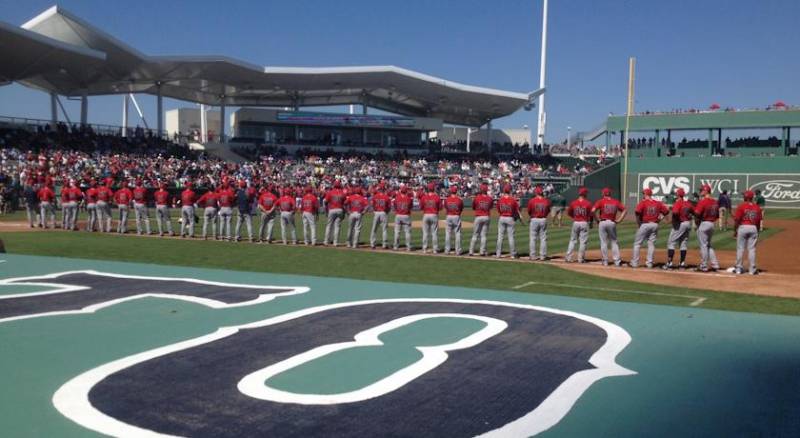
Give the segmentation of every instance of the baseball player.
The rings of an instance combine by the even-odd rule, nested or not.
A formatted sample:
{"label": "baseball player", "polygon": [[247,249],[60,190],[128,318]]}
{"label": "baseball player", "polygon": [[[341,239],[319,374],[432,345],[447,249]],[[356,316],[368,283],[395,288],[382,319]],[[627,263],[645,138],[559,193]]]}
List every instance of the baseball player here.
{"label": "baseball player", "polygon": [[203,209],[203,215],[202,236],[203,240],[207,240],[209,227],[210,226],[212,238],[217,241],[217,227],[216,223],[217,217],[217,192],[212,188],[211,188],[203,194],[197,201],[197,207]]}
{"label": "baseball player", "polygon": [[142,236],[142,233],[151,234],[149,211],[147,204],[147,189],[143,186],[143,182],[139,177],[136,181],[133,191],[134,210],[136,223],[137,234]]}
{"label": "baseball player", "polygon": [[646,265],[648,269],[653,267],[655,248],[655,243],[657,239],[658,226],[661,220],[669,213],[669,209],[660,201],[653,199],[651,189],[643,189],[643,198],[636,206],[635,211],[638,227],[634,240],[633,252],[630,264],[630,267],[634,268],[638,267],[639,263],[641,246],[647,240],[647,252]]}
{"label": "baseball player", "polygon": [[536,260],[536,249],[537,241],[539,241],[539,255],[538,260],[545,261],[547,258],[547,234],[548,216],[550,215],[552,204],[550,200],[544,196],[542,187],[537,185],[534,189],[534,197],[529,200],[527,206],[527,210],[529,217],[529,230],[530,234],[529,239],[529,260]]}
{"label": "baseball player", "polygon": [[432,246],[432,254],[438,253],[438,215],[441,208],[441,199],[435,191],[435,184],[431,181],[427,186],[427,192],[420,197],[420,206],[423,211],[422,226],[422,250],[423,254],[427,252],[428,244],[430,239]]}
{"label": "baseball player", "polygon": [[511,196],[511,185],[507,184],[503,186],[501,197],[497,200],[497,210],[499,214],[498,225],[498,233],[495,258],[500,258],[502,254],[503,238],[507,235],[509,246],[509,253],[512,258],[517,258],[514,236],[515,223],[519,216],[519,205],[517,200]]}
{"label": "baseball player", "polygon": [[581,186],[578,190],[578,198],[573,201],[567,208],[566,213],[573,221],[570,238],[567,251],[565,258],[566,263],[572,262],[572,256],[574,252],[576,244],[579,244],[577,261],[580,263],[586,263],[585,254],[588,241],[588,231],[592,218],[591,214],[592,204],[587,198],[588,194],[588,189]]}
{"label": "baseball player", "polygon": [[348,221],[347,246],[353,248],[357,248],[358,246],[362,223],[363,214],[366,210],[368,203],[367,199],[361,194],[361,187],[354,187],[352,190],[352,194],[345,199],[344,205],[348,213]]}
{"label": "baseball player", "polygon": [[62,193],[66,189],[66,202],[64,208],[66,216],[66,221],[65,225],[67,230],[77,231],[78,208],[78,204],[83,200],[84,196],[81,190],[74,179],[70,179],[68,188],[62,189]]}
{"label": "baseball player", "polygon": [[88,214],[86,231],[93,232],[98,225],[97,198],[98,192],[95,179],[91,179],[89,182],[89,187],[85,193],[85,198],[87,214]]}
{"label": "baseball player", "polygon": [[197,195],[192,189],[192,182],[186,182],[184,186],[185,188],[181,193],[181,218],[182,220],[180,228],[180,237],[183,238],[187,236],[190,238],[194,238],[195,216],[195,208],[194,206],[197,201]]}
{"label": "baseball player", "polygon": [[626,208],[620,201],[611,197],[611,188],[604,188],[602,191],[602,198],[595,203],[592,209],[592,213],[598,222],[598,231],[601,248],[602,266],[608,266],[608,248],[610,243],[613,261],[616,267],[621,265],[620,251],[617,236],[617,224],[624,220],[626,213]]}
{"label": "baseball player", "polygon": [[401,230],[405,235],[405,241],[408,252],[412,251],[411,230],[411,210],[413,206],[413,199],[407,194],[408,190],[405,185],[401,185],[399,192],[394,198],[392,207],[395,212],[394,237],[394,251],[399,249],[400,236]]}
{"label": "baseball player", "polygon": [[230,181],[224,178],[221,187],[218,191],[218,195],[217,199],[219,206],[219,227],[218,238],[224,240],[233,241],[231,226],[232,213],[232,208],[234,204],[236,196],[234,191],[230,186]]}
{"label": "baseball player", "polygon": [[327,219],[324,242],[323,245],[328,245],[332,238],[333,246],[337,246],[339,238],[341,225],[344,215],[343,205],[346,197],[341,188],[341,182],[335,179],[333,189],[329,190],[326,194],[324,199],[327,212]]}
{"label": "baseball player", "polygon": [[445,243],[444,254],[450,254],[451,247],[451,243],[454,239],[454,254],[458,256],[462,254],[461,239],[462,241],[461,232],[462,228],[461,217],[464,207],[463,200],[458,195],[458,187],[454,185],[450,185],[450,195],[444,201],[444,207],[446,214]]}
{"label": "baseball player", "polygon": [[170,236],[174,236],[169,209],[169,201],[170,197],[169,193],[166,189],[166,183],[162,182],[159,185],[159,189],[154,193],[154,197],[156,206],[156,219],[158,228],[159,236],[163,236],[165,228]]}
{"label": "baseball player", "polygon": [[263,190],[258,199],[258,208],[261,214],[261,218],[258,235],[259,240],[263,243],[264,242],[271,243],[272,241],[274,223],[276,218],[277,204],[278,197],[272,192],[272,186],[267,189]]}
{"label": "baseball player", "polygon": [[289,231],[291,236],[291,242],[294,246],[297,243],[295,221],[294,215],[296,208],[296,203],[295,198],[292,194],[290,189],[285,188],[280,191],[282,195],[278,200],[278,208],[280,209],[281,225],[281,231],[282,241],[285,246],[287,243],[287,231]]}
{"label": "baseball player", "polygon": [[119,218],[118,222],[117,233],[122,234],[127,233],[127,225],[130,205],[133,199],[133,192],[127,187],[127,182],[123,180],[120,187],[114,194],[114,201],[117,205],[119,213]]}
{"label": "baseball player", "polygon": [[56,216],[54,203],[55,201],[55,193],[52,188],[52,181],[47,181],[43,187],[39,190],[37,195],[38,197],[40,208],[40,213],[41,227],[47,229],[47,218],[50,217],[53,229],[56,229]]}
{"label": "baseball player", "polygon": [[719,263],[712,245],[712,240],[715,228],[715,224],[719,217],[719,206],[716,200],[711,197],[711,187],[708,185],[703,185],[700,193],[701,198],[696,205],[694,211],[695,220],[697,224],[697,236],[700,248],[701,258],[700,264],[697,270],[701,272],[708,272],[710,267],[711,270],[719,270]]}
{"label": "baseball player", "polygon": [[694,204],[685,198],[686,196],[684,189],[680,188],[676,192],[676,198],[673,204],[671,212],[672,226],[668,240],[667,249],[667,262],[662,268],[666,270],[673,269],[674,265],[673,262],[676,248],[680,248],[680,260],[679,269],[686,269],[686,259],[689,236],[692,228],[691,222],[694,208]]}
{"label": "baseball player", "polygon": [[387,239],[388,215],[391,208],[391,199],[385,192],[385,187],[383,182],[381,182],[378,187],[376,192],[372,196],[370,201],[372,209],[374,213],[370,236],[370,245],[373,250],[376,246],[376,232],[379,226],[381,227],[382,235],[382,248],[387,249]]}
{"label": "baseball player", "polygon": [[478,195],[474,197],[472,205],[474,213],[473,232],[470,243],[469,255],[474,257],[474,249],[479,237],[480,241],[479,253],[482,257],[487,255],[487,250],[486,246],[488,227],[489,229],[491,211],[494,204],[494,199],[488,195],[488,184],[481,184]]}
{"label": "baseball player", "polygon": [[113,197],[113,190],[111,189],[112,181],[109,177],[100,181],[100,186],[97,193],[97,205],[96,205],[100,227],[100,231],[110,233],[112,220],[111,209],[111,204]]}
{"label": "baseball player", "polygon": [[252,211],[252,207],[256,193],[248,189],[246,181],[243,180],[239,182],[239,189],[235,192],[235,197],[237,208],[237,217],[235,234],[237,242],[241,240],[241,233],[242,223],[245,222],[248,232],[249,242],[253,244]]}
{"label": "baseball player", "polygon": [[304,190],[305,193],[301,199],[301,205],[303,232],[304,245],[316,246],[316,225],[319,213],[319,200],[316,194],[313,193],[313,188],[310,186],[306,186]]}
{"label": "baseball player", "polygon": [[23,190],[23,198],[25,202],[26,213],[30,228],[35,228],[36,225],[39,225],[40,221],[38,218],[39,212],[39,201],[36,188],[34,186],[34,180],[27,180]]}
{"label": "baseball player", "polygon": [[758,240],[759,228],[762,215],[762,210],[754,201],[755,193],[748,189],[743,195],[744,201],[737,208],[734,214],[734,235],[737,239],[736,266],[734,272],[737,274],[743,274],[743,259],[745,248],[747,249],[749,258],[749,273],[752,275],[757,275],[758,271],[756,267],[756,247]]}
{"label": "baseball player", "polygon": [[68,216],[70,216],[69,209],[69,205],[68,196],[69,192],[67,183],[61,186],[60,197],[60,205],[62,212],[62,219],[61,228],[65,230],[67,229]]}

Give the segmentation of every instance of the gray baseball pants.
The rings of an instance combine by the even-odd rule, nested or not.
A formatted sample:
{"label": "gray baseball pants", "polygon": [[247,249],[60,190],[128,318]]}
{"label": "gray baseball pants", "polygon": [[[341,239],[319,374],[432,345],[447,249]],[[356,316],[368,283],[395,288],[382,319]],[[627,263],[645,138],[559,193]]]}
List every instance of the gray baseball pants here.
{"label": "gray baseball pants", "polygon": [[302,215],[303,235],[304,243],[307,244],[316,245],[316,214],[309,212],[303,212]]}
{"label": "gray baseball pants", "polygon": [[411,251],[412,247],[411,234],[411,220],[409,215],[395,215],[394,234],[394,244],[393,246],[394,250],[399,250],[400,236],[401,230],[405,235],[405,240],[408,251]]}
{"label": "gray baseball pants", "polygon": [[294,212],[281,212],[281,230],[282,242],[287,245],[287,231],[289,231],[291,237],[291,241],[293,244],[297,244],[296,229],[294,217]]}
{"label": "gray baseball pants", "polygon": [[688,247],[688,241],[692,225],[691,221],[683,221],[678,224],[677,229],[673,226],[668,237],[667,250],[673,250],[678,249],[684,252]]}
{"label": "gray baseball pants", "polygon": [[358,244],[362,226],[362,214],[360,213],[354,212],[349,214],[348,222],[347,245],[353,248],[356,248]]}
{"label": "gray baseball pants", "polygon": [[611,246],[611,253],[613,261],[616,265],[621,262],[620,254],[620,250],[617,237],[617,223],[611,220],[604,220],[599,223],[598,228],[602,261],[603,265],[608,264],[608,247]]}
{"label": "gray baseball pants", "polygon": [[127,233],[127,225],[128,221],[129,209],[127,205],[118,205],[119,217],[118,225],[117,230],[118,233],[123,234]]}
{"label": "gray baseball pants", "polygon": [[63,208],[64,214],[64,221],[65,229],[71,230],[76,229],[77,225],[78,207],[76,202],[69,202],[64,204]]}
{"label": "gray baseball pants", "polygon": [[56,214],[54,206],[49,202],[40,202],[40,219],[42,228],[47,228],[47,221],[49,215],[52,223],[52,228],[55,229],[56,227]]}
{"label": "gray baseball pants", "polygon": [[181,210],[182,223],[181,226],[180,235],[182,236],[186,235],[190,237],[194,237],[195,218],[194,220],[195,212],[194,206],[183,206]]}
{"label": "gray baseball pants", "polygon": [[511,217],[501,216],[498,221],[498,233],[496,249],[496,256],[500,257],[502,253],[502,248],[504,237],[507,235],[509,246],[509,252],[512,257],[516,257],[514,230],[515,226],[515,219]]}
{"label": "gray baseball pants", "polygon": [[274,211],[267,213],[262,211],[258,237],[262,242],[266,240],[269,243],[271,243],[273,236],[273,230],[276,217],[276,212]]}
{"label": "gray baseball pants", "polygon": [[170,234],[168,235],[173,235],[172,225],[171,221],[170,212],[168,206],[164,205],[156,205],[156,218],[159,234],[159,235],[163,235],[164,229]]}
{"label": "gray baseball pants", "polygon": [[424,214],[422,221],[422,249],[423,253],[427,251],[429,239],[430,240],[433,253],[438,253],[438,215],[430,214]]}
{"label": "gray baseball pants", "polygon": [[236,227],[235,231],[236,239],[239,240],[241,239],[241,235],[242,223],[246,224],[247,231],[248,233],[248,237],[251,242],[253,241],[253,236],[252,215],[248,212],[242,213],[240,210],[237,215]]}
{"label": "gray baseball pants", "polygon": [[654,258],[658,227],[658,223],[642,223],[637,230],[634,240],[632,259],[630,263],[632,267],[636,267],[639,265],[641,245],[646,241],[647,245],[646,264],[652,265]]}
{"label": "gray baseball pants", "polygon": [[216,222],[217,215],[217,211],[215,207],[205,207],[204,209],[202,231],[202,236],[204,239],[208,237],[208,233],[209,225],[211,230],[212,237],[216,239],[217,235]]}
{"label": "gray baseball pants", "polygon": [[333,232],[333,239],[332,243],[338,246],[338,242],[340,233],[341,223],[344,217],[344,213],[342,209],[330,209],[328,212],[326,226],[324,243],[327,244],[331,241],[331,233]]}
{"label": "gray baseball pants", "polygon": [[547,218],[530,218],[529,230],[530,234],[529,239],[529,257],[532,259],[536,258],[537,251],[536,250],[537,240],[539,243],[539,258],[543,260],[547,257]]}
{"label": "gray baseball pants", "polygon": [[140,204],[134,203],[134,209],[136,224],[137,234],[141,234],[144,232],[149,235],[151,232],[150,224],[149,211],[145,204]]}
{"label": "gray baseball pants", "polygon": [[87,212],[87,225],[86,230],[90,232],[94,231],[98,224],[98,213],[96,203],[92,204],[87,204],[86,208]]}
{"label": "gray baseball pants", "polygon": [[752,274],[756,272],[756,248],[758,240],[758,228],[754,225],[740,225],[738,229],[737,236],[736,268],[743,269],[743,258],[745,249],[747,249],[749,261],[749,272]]}
{"label": "gray baseball pants", "polygon": [[110,206],[107,202],[103,201],[97,201],[96,208],[97,213],[101,232],[111,232],[111,224],[112,220]]}
{"label": "gray baseball pants", "polygon": [[387,230],[388,222],[388,216],[386,212],[375,212],[373,218],[370,237],[370,244],[373,249],[376,245],[376,232],[379,226],[381,227],[382,235],[382,246],[384,249],[387,248],[387,239],[388,234]]}
{"label": "gray baseball pants", "polygon": [[[461,255],[462,249],[461,245],[462,235],[461,237],[462,226],[461,217],[457,215],[447,215],[445,222],[446,227],[445,230],[445,246],[444,250],[446,254],[450,252],[451,248],[454,246],[456,255]],[[452,247],[450,242],[454,240],[454,244]]]}
{"label": "gray baseball pants", "polygon": [[232,235],[231,222],[233,213],[231,207],[221,207],[219,210],[219,230],[218,237],[223,239],[232,240]]}
{"label": "gray baseball pants", "polygon": [[566,261],[571,262],[573,253],[574,253],[576,244],[578,244],[578,261],[581,262],[585,261],[586,248],[588,241],[588,233],[589,227],[588,222],[582,221],[577,222],[573,222],[570,238],[566,255],[565,257]]}
{"label": "gray baseball pants", "polygon": [[715,228],[715,222],[704,221],[700,223],[697,229],[697,236],[700,248],[700,252],[701,258],[699,267],[702,269],[706,269],[710,267],[714,269],[719,269],[719,263],[712,245],[712,240]]}
{"label": "gray baseball pants", "polygon": [[487,251],[486,245],[487,241],[487,234],[490,223],[490,219],[489,216],[475,216],[473,224],[473,231],[470,244],[469,253],[470,255],[474,255],[474,249],[479,237],[480,241],[479,253],[482,255],[486,255]]}

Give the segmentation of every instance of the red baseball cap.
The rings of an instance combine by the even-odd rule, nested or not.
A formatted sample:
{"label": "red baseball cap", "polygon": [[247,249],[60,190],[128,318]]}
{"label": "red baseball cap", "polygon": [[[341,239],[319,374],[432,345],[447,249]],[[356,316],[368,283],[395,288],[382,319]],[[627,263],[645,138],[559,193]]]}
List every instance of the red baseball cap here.
{"label": "red baseball cap", "polygon": [[242,188],[246,187],[246,181],[244,180],[240,180],[239,182],[239,186]]}
{"label": "red baseball cap", "polygon": [[429,182],[427,185],[428,192],[429,191],[434,191],[435,189],[435,184],[433,182]]}
{"label": "red baseball cap", "polygon": [[452,193],[454,194],[458,192],[458,187],[454,185],[450,186],[450,193]]}
{"label": "red baseball cap", "polygon": [[511,185],[509,184],[507,184],[503,186],[503,192],[506,193],[510,193],[512,189]]}
{"label": "red baseball cap", "polygon": [[646,188],[643,190],[643,194],[646,196],[651,196],[652,194],[652,190],[648,188]]}
{"label": "red baseball cap", "polygon": [[312,191],[312,187],[310,186],[306,186],[305,188],[305,192],[307,193],[311,193]]}
{"label": "red baseball cap", "polygon": [[680,197],[684,197],[685,195],[685,190],[681,188],[678,188],[676,192],[677,196]]}
{"label": "red baseball cap", "polygon": [[186,189],[187,188],[188,189],[192,187],[192,183],[191,181],[187,181],[184,185]]}
{"label": "red baseball cap", "polygon": [[488,185],[486,184],[481,184],[480,188],[480,192],[485,194],[486,193],[488,192]]}
{"label": "red baseball cap", "polygon": [[579,197],[580,196],[584,196],[588,195],[589,190],[585,187],[580,187],[578,190]]}
{"label": "red baseball cap", "polygon": [[333,186],[335,187],[333,188],[341,188],[341,182],[338,180],[334,180]]}
{"label": "red baseball cap", "polygon": [[536,186],[534,189],[534,194],[538,195],[542,195],[543,194],[543,190],[540,186]]}
{"label": "red baseball cap", "polygon": [[709,193],[711,193],[712,190],[710,185],[706,184],[704,184],[703,186],[702,184],[701,191],[703,191]]}
{"label": "red baseball cap", "polygon": [[610,196],[611,194],[611,189],[609,188],[603,188],[602,191],[602,195],[605,196]]}
{"label": "red baseball cap", "polygon": [[753,191],[752,190],[748,190],[744,192],[743,196],[745,200],[751,200],[753,199],[755,195]]}

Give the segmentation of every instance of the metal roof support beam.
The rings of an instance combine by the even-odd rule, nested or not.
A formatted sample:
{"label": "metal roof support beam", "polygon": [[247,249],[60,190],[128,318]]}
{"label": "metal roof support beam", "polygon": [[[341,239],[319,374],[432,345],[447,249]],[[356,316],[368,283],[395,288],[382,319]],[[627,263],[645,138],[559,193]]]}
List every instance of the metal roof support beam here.
{"label": "metal roof support beam", "polygon": [[72,124],[70,119],[61,101],[57,95],[55,97],[57,103],[60,108],[65,119],[70,126]]}
{"label": "metal roof support beam", "polygon": [[83,127],[87,125],[88,121],[88,97],[85,89],[81,97],[80,120],[81,126]]}
{"label": "metal roof support beam", "polygon": [[139,106],[137,101],[135,97],[131,92],[130,94],[130,98],[136,110],[146,129],[149,129],[149,126],[140,107]]}
{"label": "metal roof support beam", "polygon": [[51,92],[50,95],[51,117],[50,116],[51,123],[55,124],[58,123],[57,97],[55,93]]}
{"label": "metal roof support beam", "polygon": [[220,126],[219,139],[220,143],[227,143],[226,138],[226,107],[223,96],[220,108]]}
{"label": "metal roof support beam", "polygon": [[488,150],[490,154],[493,152],[492,141],[492,121],[490,118],[487,123],[487,142]]}
{"label": "metal roof support beam", "polygon": [[156,104],[157,108],[157,134],[159,138],[163,138],[163,120],[164,116],[163,111],[163,99],[161,82],[157,82],[156,86],[157,88],[157,94],[156,98],[157,100]]}
{"label": "metal roof support beam", "polygon": [[124,94],[123,97],[122,120],[122,128],[121,137],[127,137],[128,125],[128,108],[129,104],[128,99],[129,99],[128,94]]}

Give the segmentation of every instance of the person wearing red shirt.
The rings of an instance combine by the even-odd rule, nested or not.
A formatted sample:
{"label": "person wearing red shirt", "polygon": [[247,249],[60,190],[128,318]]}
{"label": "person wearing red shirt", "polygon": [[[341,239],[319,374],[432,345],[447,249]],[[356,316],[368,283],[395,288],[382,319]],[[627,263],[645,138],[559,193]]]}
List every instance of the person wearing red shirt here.
{"label": "person wearing red shirt", "polygon": [[598,222],[598,230],[602,261],[602,266],[607,266],[609,261],[608,254],[608,248],[610,243],[612,259],[616,267],[621,265],[620,251],[617,236],[617,224],[623,220],[626,214],[626,208],[620,201],[611,197],[611,188],[604,188],[602,191],[602,198],[594,203],[592,210],[594,217]]}
{"label": "person wearing red shirt", "polygon": [[420,196],[420,207],[423,211],[422,226],[422,254],[427,252],[429,240],[432,242],[432,254],[438,253],[438,215],[441,208],[441,199],[435,191],[435,183],[431,182],[427,186],[427,192]]}
{"label": "person wearing red shirt", "polygon": [[114,201],[117,205],[119,213],[119,218],[118,222],[117,233],[122,234],[127,233],[127,226],[129,210],[130,205],[133,199],[133,193],[127,186],[127,182],[122,180],[121,187],[114,194]]}
{"label": "person wearing red shirt", "polygon": [[[463,200],[458,195],[458,187],[454,185],[450,185],[450,195],[444,201],[444,208],[446,213],[445,228],[445,235],[444,254],[450,254],[451,247],[454,247],[455,255],[459,257],[462,253],[461,239],[461,232],[462,228],[461,217],[463,210]],[[454,239],[454,246],[450,245]]]}
{"label": "person wearing red shirt", "polygon": [[62,194],[65,198],[64,208],[65,220],[65,229],[70,230],[77,231],[78,206],[84,197],[83,193],[74,179],[70,179],[68,188],[62,188]]}
{"label": "person wearing red shirt", "polygon": [[61,189],[60,194],[60,198],[59,203],[62,210],[62,219],[61,228],[65,230],[67,229],[67,223],[69,215],[68,208],[68,186],[66,182]]}
{"label": "person wearing red shirt", "polygon": [[669,209],[660,201],[653,199],[651,189],[643,189],[644,199],[639,202],[635,208],[635,213],[637,220],[638,228],[635,234],[632,257],[630,263],[630,267],[635,268],[639,265],[640,252],[642,244],[647,240],[647,253],[646,264],[647,268],[652,268],[654,262],[655,244],[657,239],[658,225],[669,212]]}
{"label": "person wearing red shirt", "polygon": [[86,231],[90,232],[94,232],[98,223],[97,202],[97,194],[96,179],[90,179],[88,188],[85,193],[85,201],[88,218],[87,219],[87,224]]}
{"label": "person wearing red shirt", "polygon": [[304,245],[316,246],[316,225],[319,213],[319,200],[316,194],[313,193],[313,188],[310,186],[306,186],[304,195],[301,199],[301,206],[303,230]]}
{"label": "person wearing red shirt", "polygon": [[324,240],[323,244],[328,245],[331,241],[331,234],[333,231],[332,242],[334,247],[338,245],[341,225],[344,215],[343,205],[346,198],[345,194],[341,189],[341,181],[335,180],[333,184],[333,189],[329,190],[324,197],[325,207],[327,214],[327,220]]}
{"label": "person wearing red shirt", "polygon": [[393,247],[395,251],[399,249],[400,233],[404,231],[407,251],[412,251],[411,234],[411,210],[413,206],[413,200],[408,194],[408,190],[405,185],[401,185],[399,192],[395,197],[393,201],[392,206],[395,212],[394,235],[394,243]]}
{"label": "person wearing red shirt", "polygon": [[151,234],[149,212],[147,204],[147,189],[143,186],[143,182],[139,177],[136,181],[133,191],[134,210],[137,232],[138,236],[144,232],[147,236]]}
{"label": "person wearing red shirt", "polygon": [[480,240],[479,254],[482,256],[487,256],[486,241],[487,243],[487,234],[490,223],[490,216],[494,203],[494,199],[487,194],[489,189],[487,184],[481,184],[478,195],[473,198],[472,207],[474,212],[473,227],[473,232],[470,243],[469,252],[469,256],[474,256],[474,249],[479,238]]}
{"label": "person wearing red shirt", "polygon": [[47,229],[47,217],[50,217],[53,229],[56,229],[56,216],[54,204],[56,195],[52,188],[51,182],[48,182],[38,191],[37,196],[39,200],[40,208],[40,227]]}
{"label": "person wearing red shirt", "polygon": [[203,209],[203,215],[202,236],[203,240],[207,240],[209,225],[211,230],[212,239],[217,240],[217,227],[216,223],[217,217],[217,193],[212,187],[202,195],[200,197],[197,201],[197,207]]}
{"label": "person wearing red shirt", "polygon": [[499,214],[498,225],[498,233],[495,258],[500,258],[502,254],[502,248],[505,235],[507,235],[509,246],[509,253],[512,258],[518,258],[515,247],[514,232],[516,219],[519,219],[519,205],[517,200],[511,196],[511,186],[507,184],[502,189],[503,193],[497,202],[497,210]]}
{"label": "person wearing red shirt", "polygon": [[219,228],[218,237],[223,240],[233,241],[231,222],[233,213],[232,209],[235,202],[236,195],[234,191],[230,186],[230,181],[226,178],[222,180],[222,184],[217,193],[217,199],[219,206]]}
{"label": "person wearing red shirt", "polygon": [[692,226],[691,224],[694,207],[693,203],[685,198],[685,193],[684,189],[680,188],[676,190],[676,199],[672,207],[671,214],[671,228],[667,246],[667,262],[662,268],[668,270],[674,267],[673,262],[676,248],[680,247],[680,269],[686,269],[686,259],[689,237]]}
{"label": "person wearing red shirt", "polygon": [[573,221],[570,238],[567,251],[565,258],[566,263],[572,262],[572,257],[577,243],[578,245],[578,255],[577,259],[579,263],[585,263],[585,254],[588,241],[588,232],[591,219],[592,221],[591,211],[593,204],[587,199],[588,193],[588,189],[581,186],[578,190],[578,198],[573,201],[567,208],[567,214]]}
{"label": "person wearing red shirt", "polygon": [[263,243],[271,243],[272,241],[274,224],[276,216],[278,197],[271,191],[273,187],[268,187],[263,190],[258,199],[258,208],[261,213],[261,220],[258,235],[258,239]]}
{"label": "person wearing red shirt", "polygon": [[702,185],[701,194],[702,199],[696,205],[694,211],[695,220],[698,225],[696,231],[700,249],[701,258],[699,266],[697,270],[701,272],[708,272],[710,267],[711,270],[719,270],[719,263],[712,245],[712,240],[715,228],[715,224],[719,217],[719,204],[711,195],[711,187],[708,185]]}
{"label": "person wearing red shirt", "polygon": [[296,202],[291,190],[288,187],[281,190],[282,195],[278,200],[278,207],[281,213],[281,232],[283,244],[287,245],[287,229],[290,233],[291,237],[291,242],[294,246],[297,243],[295,221],[294,215],[296,208]]}
{"label": "person wearing red shirt", "polygon": [[159,189],[154,194],[156,209],[156,218],[159,236],[163,236],[165,228],[170,236],[174,235],[172,227],[170,211],[169,209],[170,203],[170,195],[166,188],[166,183],[162,181],[159,185]]}
{"label": "person wearing red shirt", "polygon": [[351,194],[345,199],[344,205],[348,213],[348,229],[346,243],[349,248],[357,248],[359,243],[359,238],[362,226],[363,215],[368,206],[368,200],[361,194],[363,190],[359,187],[354,187]]}
{"label": "person wearing red shirt", "polygon": [[749,258],[749,273],[752,275],[757,275],[758,271],[756,267],[756,248],[760,226],[762,218],[762,209],[753,201],[755,195],[753,191],[747,190],[743,195],[744,201],[737,208],[734,214],[734,235],[737,239],[736,264],[734,272],[737,274],[743,274],[743,259],[745,248],[747,249]]}
{"label": "person wearing red shirt", "polygon": [[537,185],[534,189],[534,197],[530,199],[527,205],[527,211],[530,219],[529,228],[529,260],[536,260],[536,249],[537,241],[539,241],[539,255],[538,260],[544,261],[547,260],[547,227],[548,217],[550,214],[552,206],[550,200],[544,196],[542,187]]}
{"label": "person wearing red shirt", "polygon": [[194,205],[197,200],[197,194],[193,191],[191,182],[187,181],[184,185],[184,189],[181,193],[180,197],[181,209],[181,214],[180,237],[183,238],[187,236],[192,239],[194,235],[195,219],[195,209]]}
{"label": "person wearing red shirt", "polygon": [[112,181],[110,178],[106,178],[100,181],[100,186],[97,193],[97,210],[100,228],[100,231],[110,233],[111,229],[112,216],[111,211],[111,203],[113,199],[113,192],[111,188]]}
{"label": "person wearing red shirt", "polygon": [[387,250],[388,244],[387,246],[388,233],[387,229],[388,225],[388,216],[391,206],[391,199],[385,192],[385,187],[383,182],[381,182],[372,196],[370,201],[372,209],[374,213],[370,236],[370,245],[373,250],[376,246],[376,231],[380,225],[382,232],[382,248]]}

